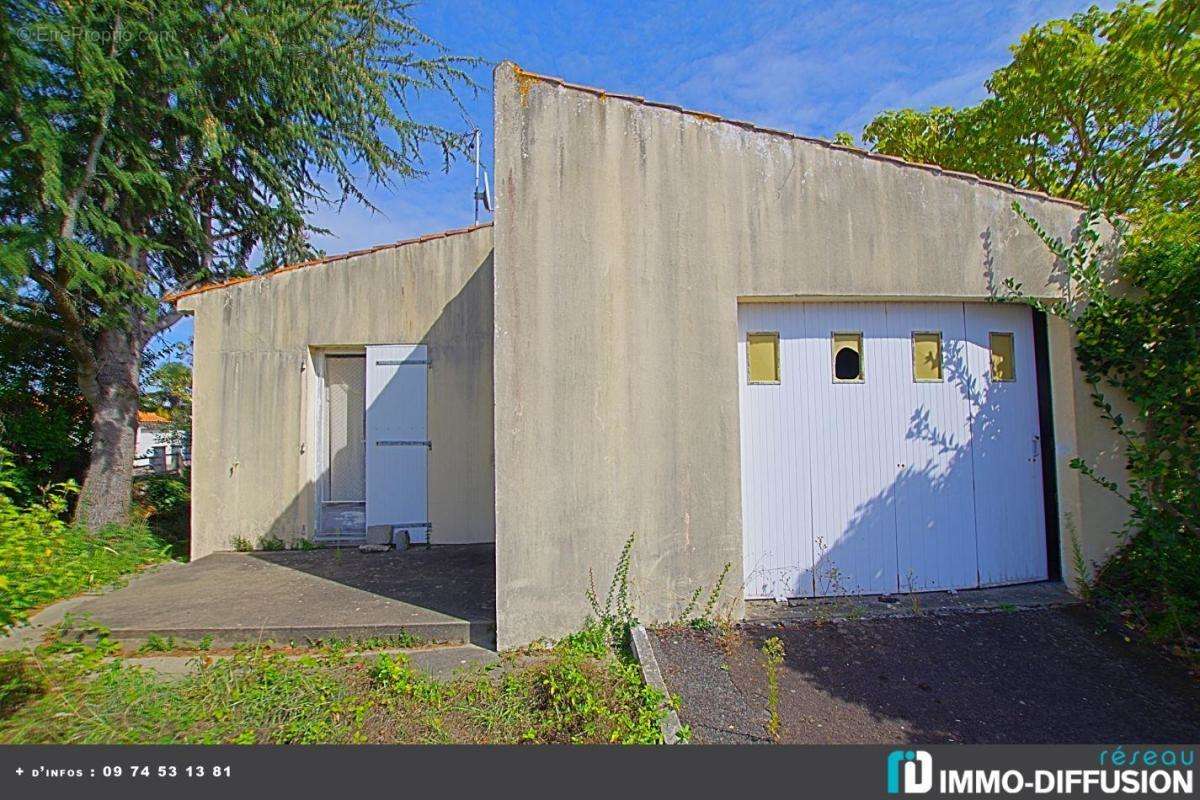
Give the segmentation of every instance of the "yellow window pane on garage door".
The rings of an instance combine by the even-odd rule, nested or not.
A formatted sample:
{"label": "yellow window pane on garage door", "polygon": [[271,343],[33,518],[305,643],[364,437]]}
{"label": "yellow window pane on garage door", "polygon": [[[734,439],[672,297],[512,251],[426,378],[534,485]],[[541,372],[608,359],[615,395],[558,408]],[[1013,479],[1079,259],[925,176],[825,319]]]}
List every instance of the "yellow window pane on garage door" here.
{"label": "yellow window pane on garage door", "polygon": [[935,382],[943,380],[942,363],[942,349],[941,334],[937,332],[914,332],[912,344],[913,350],[913,376],[915,381],[931,381]]}
{"label": "yellow window pane on garage door", "polygon": [[747,333],[747,349],[748,379],[749,383],[779,383],[780,379],[779,364],[779,334],[775,332]]}
{"label": "yellow window pane on garage door", "polygon": [[1016,379],[1015,372],[1015,361],[1014,338],[1012,332],[990,332],[989,337],[989,344],[991,356],[991,378],[996,381],[1012,381]]}

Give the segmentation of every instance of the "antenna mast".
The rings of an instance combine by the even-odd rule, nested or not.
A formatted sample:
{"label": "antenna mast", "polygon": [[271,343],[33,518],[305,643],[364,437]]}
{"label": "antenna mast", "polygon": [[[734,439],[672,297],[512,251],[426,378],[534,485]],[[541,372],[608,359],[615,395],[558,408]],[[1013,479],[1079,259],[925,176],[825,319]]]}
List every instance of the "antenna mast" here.
{"label": "antenna mast", "polygon": [[[481,166],[481,132],[478,128],[473,133],[473,157],[475,170],[474,205],[474,223],[479,224],[479,214],[481,200],[485,210],[492,211],[493,207],[486,167]],[[480,183],[481,173],[483,182],[481,187]]]}

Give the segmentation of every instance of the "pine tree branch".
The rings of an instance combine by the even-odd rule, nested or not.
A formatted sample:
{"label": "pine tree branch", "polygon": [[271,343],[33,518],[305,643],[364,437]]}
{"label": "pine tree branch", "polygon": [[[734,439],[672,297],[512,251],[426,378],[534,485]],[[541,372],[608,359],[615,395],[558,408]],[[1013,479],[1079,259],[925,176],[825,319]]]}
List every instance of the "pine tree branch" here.
{"label": "pine tree branch", "polygon": [[[96,173],[99,158],[108,130],[112,109],[111,104],[102,111],[95,131],[89,143],[87,157],[85,161],[83,173],[79,182],[67,195],[67,208],[60,226],[59,235],[63,238],[73,238],[80,204]],[[121,18],[119,13],[115,16],[109,54],[109,59],[114,58],[121,31]]]}
{"label": "pine tree branch", "polygon": [[13,317],[3,311],[0,311],[0,323],[10,327],[40,336],[57,340],[65,343],[68,338],[64,332],[50,327],[33,323]]}

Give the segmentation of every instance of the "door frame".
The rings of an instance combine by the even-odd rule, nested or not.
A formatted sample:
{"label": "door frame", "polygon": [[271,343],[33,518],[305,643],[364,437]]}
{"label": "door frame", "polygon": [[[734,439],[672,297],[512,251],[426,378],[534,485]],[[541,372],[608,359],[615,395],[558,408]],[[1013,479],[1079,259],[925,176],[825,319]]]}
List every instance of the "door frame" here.
{"label": "door frame", "polygon": [[[306,440],[310,443],[307,476],[308,481],[313,490],[311,539],[316,542],[321,535],[323,505],[329,501],[326,477],[329,468],[327,403],[328,399],[327,373],[327,359],[331,357],[358,356],[366,358],[365,345],[324,346],[309,347],[309,360],[312,377],[308,382],[309,411],[308,420],[309,435]],[[364,445],[364,488],[365,484],[365,449]],[[365,521],[365,487],[363,504]],[[337,537],[325,537],[332,541]]]}
{"label": "door frame", "polygon": [[1061,536],[1057,474],[1055,430],[1053,409],[1047,314],[1039,309],[1031,308],[1033,320],[1033,341],[1037,387],[1037,402],[1040,434],[1043,498],[1047,555],[1047,581],[1062,581],[1062,565]]}

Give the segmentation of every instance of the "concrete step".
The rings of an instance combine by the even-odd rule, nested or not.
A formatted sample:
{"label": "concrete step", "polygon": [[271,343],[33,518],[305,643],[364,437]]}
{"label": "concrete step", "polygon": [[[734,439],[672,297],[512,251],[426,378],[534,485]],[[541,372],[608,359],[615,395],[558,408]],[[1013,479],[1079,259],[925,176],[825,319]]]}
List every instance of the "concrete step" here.
{"label": "concrete step", "polygon": [[[404,655],[408,657],[413,667],[430,676],[442,680],[451,679],[461,672],[495,663],[500,659],[494,650],[470,644],[418,648],[398,648],[357,652],[352,656],[361,659],[370,659],[380,654]],[[168,677],[181,677],[197,669],[204,652],[184,655],[146,655],[107,659],[111,661],[120,660],[125,666],[135,666],[151,670]],[[304,654],[288,654],[287,659],[301,658]],[[229,656],[221,654],[213,654],[213,660]]]}
{"label": "concrete step", "polygon": [[[410,635],[427,644],[474,645],[484,648],[495,649],[495,624],[493,620],[444,619],[431,621],[421,620],[395,624],[373,623],[359,625],[337,624],[313,626],[298,626],[294,625],[181,627],[171,626],[136,627],[111,627],[107,629],[109,637],[120,644],[125,652],[133,652],[145,645],[152,637],[184,643],[198,643],[207,639],[211,647],[221,649],[247,643],[265,643],[306,645],[331,640],[358,642]],[[85,630],[80,631],[83,640],[96,638]],[[68,637],[72,634],[69,629],[63,633]]]}

